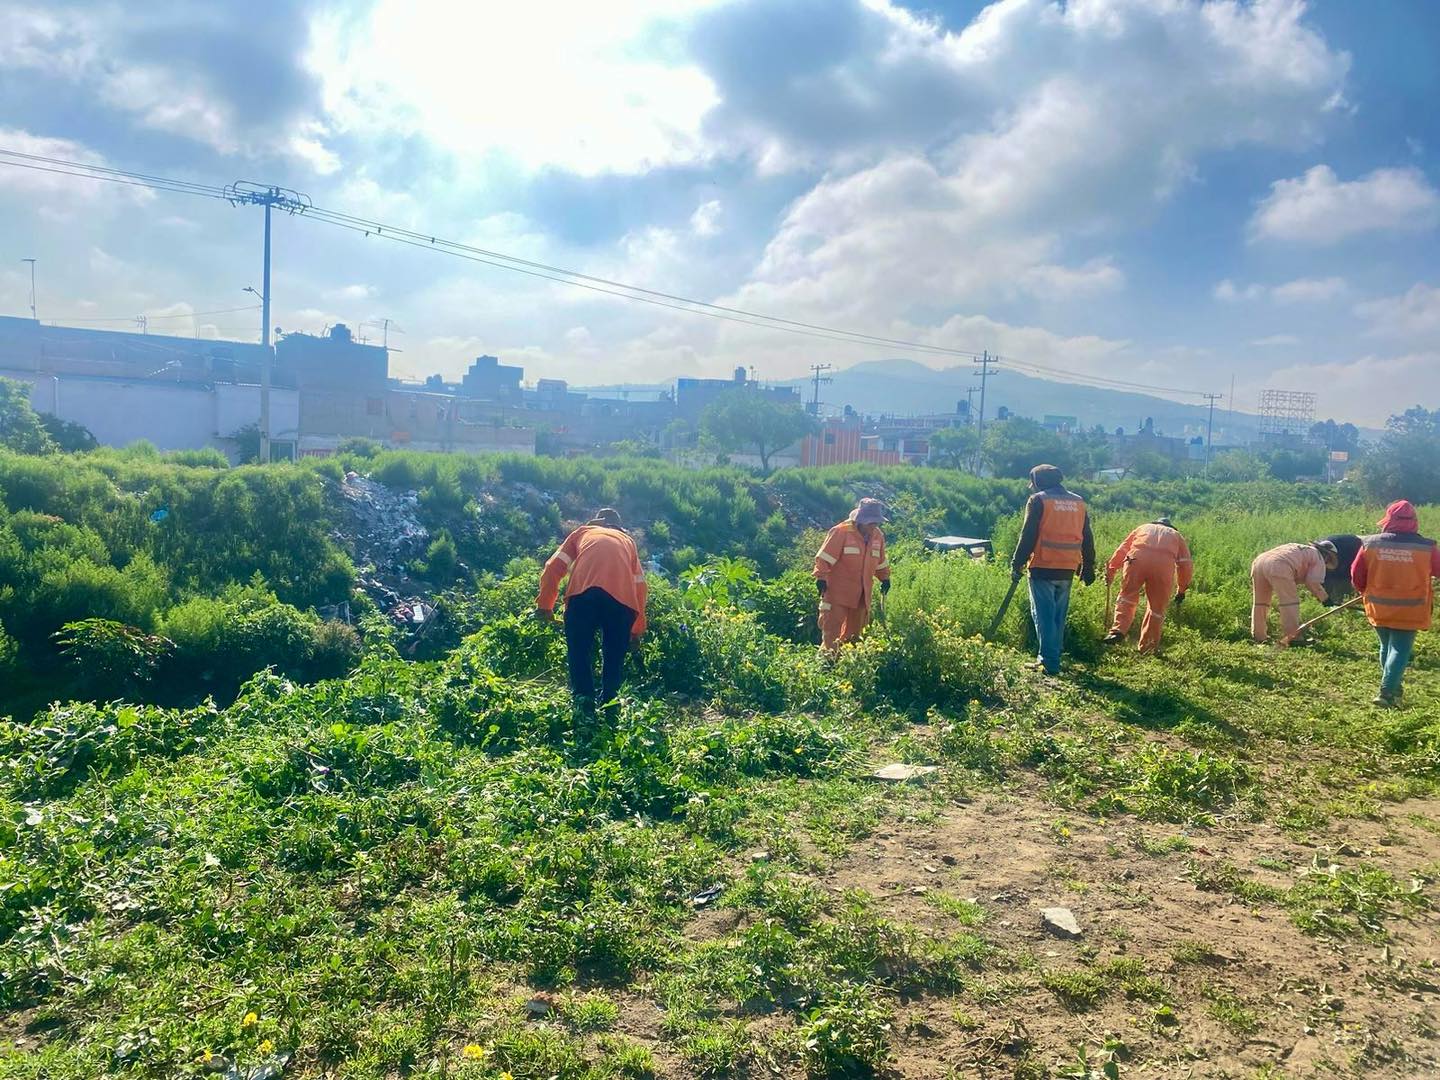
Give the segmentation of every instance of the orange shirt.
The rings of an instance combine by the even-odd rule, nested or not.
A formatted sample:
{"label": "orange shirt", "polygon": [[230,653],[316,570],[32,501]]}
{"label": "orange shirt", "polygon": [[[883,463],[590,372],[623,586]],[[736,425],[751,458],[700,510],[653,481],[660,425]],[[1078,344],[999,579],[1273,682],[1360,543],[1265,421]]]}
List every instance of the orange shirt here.
{"label": "orange shirt", "polygon": [[559,594],[560,583],[569,575],[565,594],[566,600],[598,586],[616,600],[637,613],[631,636],[640,637],[646,629],[647,586],[634,541],[624,531],[603,526],[585,525],[573,531],[544,565],[537,605],[543,611],[553,611]]}
{"label": "orange shirt", "polygon": [[1435,542],[1414,533],[1388,533],[1362,537],[1362,549],[1359,559],[1364,561],[1364,606],[1368,620],[1373,626],[1407,630],[1421,630],[1430,628],[1433,599],[1432,576]]}
{"label": "orange shirt", "polygon": [[1029,561],[1030,568],[1067,570],[1073,573],[1081,569],[1084,561],[1084,538],[1087,515],[1085,500],[1063,488],[1044,490],[1037,495],[1042,499],[1043,509],[1036,544]]}
{"label": "orange shirt", "polygon": [[853,521],[848,520],[832,527],[815,559],[812,576],[827,583],[826,600],[842,607],[868,607],[874,579],[889,580],[890,572],[884,536],[878,526],[872,528],[868,542]]}
{"label": "orange shirt", "polygon": [[1184,537],[1176,529],[1155,523],[1148,523],[1135,528],[1117,549],[1107,565],[1112,574],[1118,571],[1124,562],[1131,558],[1140,559],[1163,559],[1173,564],[1177,572],[1177,592],[1186,592],[1193,576],[1193,561]]}

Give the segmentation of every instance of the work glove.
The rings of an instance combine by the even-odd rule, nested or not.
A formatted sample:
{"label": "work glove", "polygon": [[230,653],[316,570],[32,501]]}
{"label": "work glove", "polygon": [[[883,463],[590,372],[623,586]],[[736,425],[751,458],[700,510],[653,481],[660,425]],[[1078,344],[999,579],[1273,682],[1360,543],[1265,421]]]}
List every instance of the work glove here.
{"label": "work glove", "polygon": [[1083,584],[1088,586],[1094,583],[1095,577],[1095,573],[1093,568],[1082,572],[1080,576]]}
{"label": "work glove", "polygon": [[817,590],[819,595],[824,596],[827,590],[828,585],[826,581],[822,579],[816,581]]}
{"label": "work glove", "polygon": [[1022,575],[1022,571],[1017,568],[1012,568],[1011,575],[1011,579],[1012,583],[1018,583]]}
{"label": "work glove", "polygon": [[1183,604],[1186,596],[1185,592],[1181,591],[1176,594],[1174,601],[1177,606]]}
{"label": "work glove", "polygon": [[538,622],[547,623],[554,623],[556,620],[556,615],[554,611],[536,607],[534,617]]}
{"label": "work glove", "polygon": [[880,582],[880,591],[882,596],[889,593],[891,585],[891,581],[887,579]]}

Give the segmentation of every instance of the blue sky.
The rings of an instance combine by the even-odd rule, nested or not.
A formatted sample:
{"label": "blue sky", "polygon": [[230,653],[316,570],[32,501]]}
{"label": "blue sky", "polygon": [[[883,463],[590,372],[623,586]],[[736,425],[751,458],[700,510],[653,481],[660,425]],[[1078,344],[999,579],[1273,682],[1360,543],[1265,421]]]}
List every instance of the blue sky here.
{"label": "blue sky", "polygon": [[[900,5],[886,0],[647,0],[514,4],[276,0],[240,5],[12,0],[0,30],[0,147],[218,183],[245,178],[300,188],[322,205],[665,291],[890,337],[1003,354],[1065,370],[1225,393],[1234,375],[1242,409],[1266,386],[1317,391],[1321,413],[1372,424],[1414,403],[1440,406],[1440,110],[1436,110],[1440,6],[1424,1],[1013,0]],[[894,353],[822,342],[634,305],[288,218],[276,227],[275,323],[288,330],[395,319],[396,371],[457,376],[482,351],[525,364],[528,374],[589,382],[725,373],[741,362],[774,379]],[[0,311],[23,315],[29,303],[26,258],[37,257],[41,319],[148,316],[155,331],[253,337],[255,314],[185,315],[244,305],[260,274],[258,212],[0,168]]]}

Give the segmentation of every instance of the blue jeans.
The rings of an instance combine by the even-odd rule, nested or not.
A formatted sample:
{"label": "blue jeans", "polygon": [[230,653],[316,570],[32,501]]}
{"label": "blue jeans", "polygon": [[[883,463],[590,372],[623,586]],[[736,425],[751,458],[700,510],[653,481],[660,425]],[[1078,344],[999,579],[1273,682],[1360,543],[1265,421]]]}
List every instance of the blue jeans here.
{"label": "blue jeans", "polygon": [[1032,575],[1029,579],[1029,592],[1032,618],[1039,643],[1038,658],[1047,674],[1059,674],[1060,658],[1064,643],[1065,627],[1073,579],[1069,577],[1054,580],[1037,578]]}
{"label": "blue jeans", "polygon": [[1392,697],[1400,694],[1403,675],[1411,656],[1417,631],[1376,627],[1380,642],[1381,682],[1380,690],[1383,695]]}

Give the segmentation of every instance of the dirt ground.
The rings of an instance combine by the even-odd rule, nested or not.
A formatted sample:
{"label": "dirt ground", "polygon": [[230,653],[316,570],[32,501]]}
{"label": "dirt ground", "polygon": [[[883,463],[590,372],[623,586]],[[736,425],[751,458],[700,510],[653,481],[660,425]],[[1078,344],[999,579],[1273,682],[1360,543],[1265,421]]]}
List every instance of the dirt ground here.
{"label": "dirt ground", "polygon": [[[1314,862],[1379,866],[1406,883],[1419,868],[1440,866],[1440,800],[1413,800],[1384,807],[1378,820],[1346,821],[1300,840],[1269,824],[1242,824],[1194,832],[1187,850],[1159,850],[1178,830],[1134,821],[1062,817],[1037,788],[984,796],[924,824],[881,828],[814,883],[835,895],[859,887],[877,898],[885,915],[939,936],[962,928],[933,902],[933,893],[978,901],[987,918],[975,931],[1000,951],[982,975],[986,991],[903,1001],[895,1012],[893,1076],[908,1078],[1078,1076],[1077,1048],[1087,1043],[1097,1078],[1100,1047],[1108,1036],[1125,1044],[1117,1056],[1124,1077],[1320,1077],[1415,1078],[1440,1076],[1440,915],[1429,909],[1387,918],[1385,939],[1356,936],[1333,939],[1303,933],[1276,902],[1247,903],[1231,894],[1198,889],[1192,869],[1228,863],[1251,872],[1245,879],[1287,887]],[[1174,995],[1171,1015],[1157,1015],[1155,1004],[1112,990],[1093,1008],[1073,1012],[1040,980],[1043,972],[1101,968],[1116,957],[1135,958]],[[738,914],[721,910],[698,913],[688,937],[714,940],[743,927]],[[1042,927],[1040,910],[1052,906],[1069,907],[1083,930],[1079,940],[1061,939]],[[1215,999],[1239,1003],[1254,1019],[1255,1031],[1243,1034],[1215,1017]],[[631,1036],[652,1038],[660,1016],[627,1008]],[[1176,946],[1199,940],[1215,952],[1202,960],[1172,958]]]}

